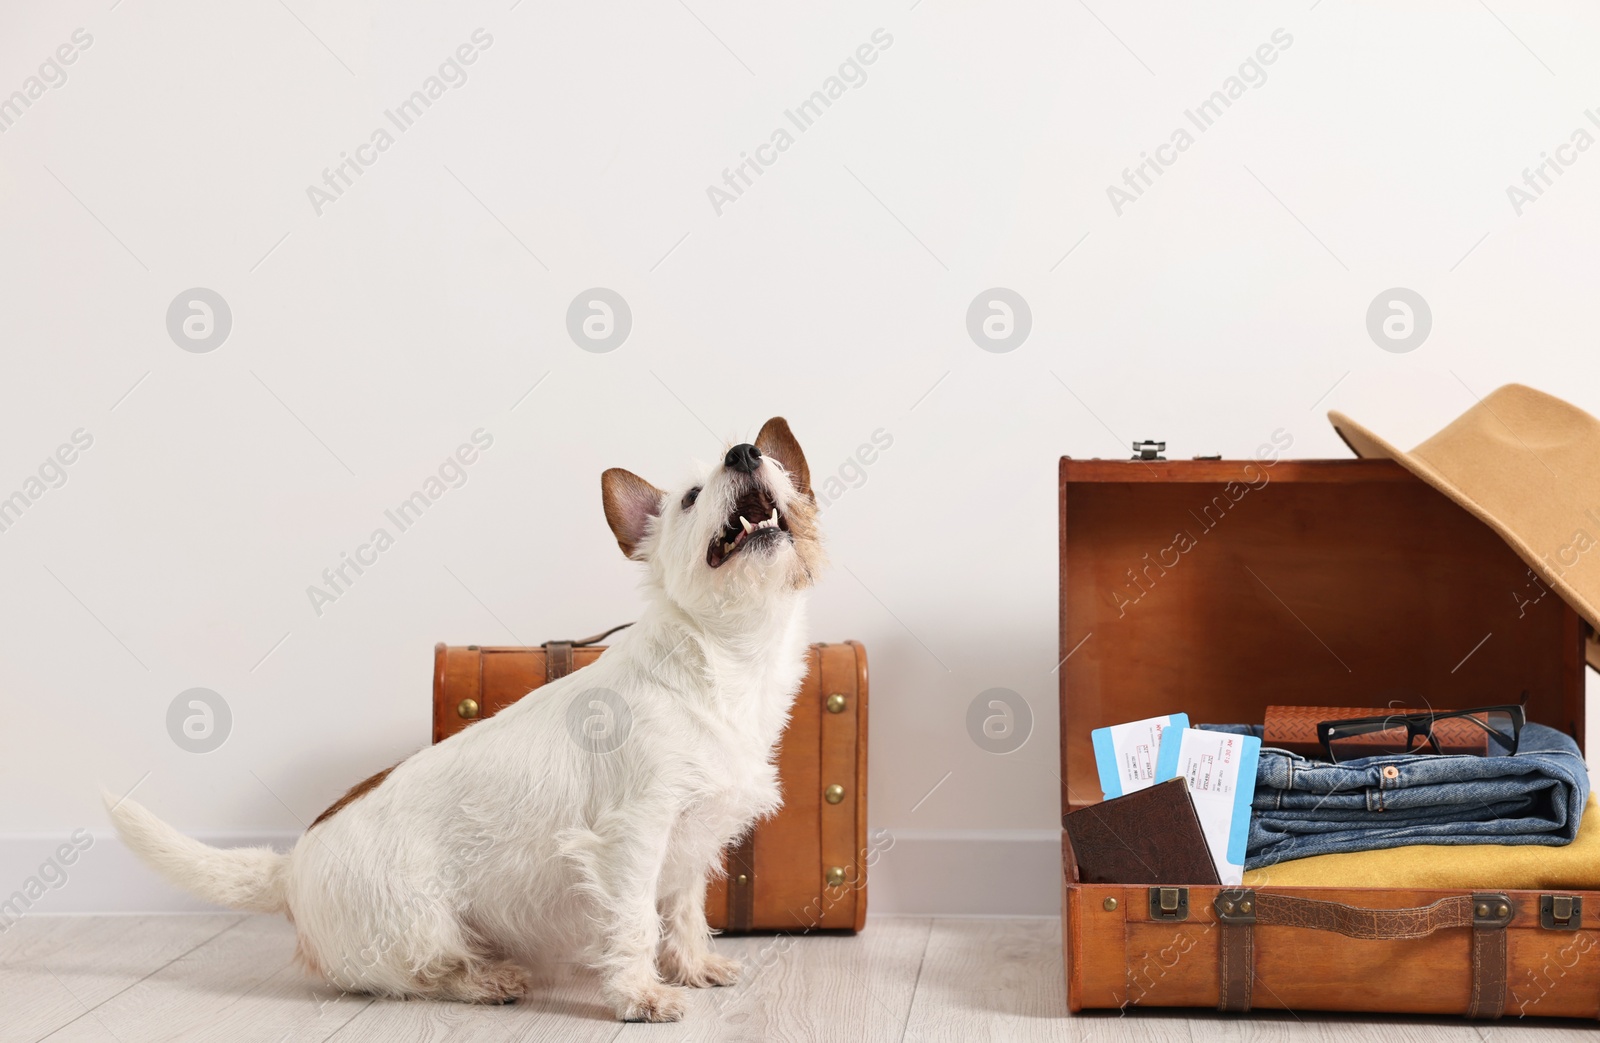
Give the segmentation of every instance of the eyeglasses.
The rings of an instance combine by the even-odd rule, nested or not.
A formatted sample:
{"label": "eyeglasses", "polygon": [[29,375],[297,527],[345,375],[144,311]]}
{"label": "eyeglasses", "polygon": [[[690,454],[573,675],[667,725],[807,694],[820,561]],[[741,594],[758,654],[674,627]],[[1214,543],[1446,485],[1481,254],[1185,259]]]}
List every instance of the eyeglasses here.
{"label": "eyeglasses", "polygon": [[1380,716],[1320,722],[1317,726],[1318,738],[1329,760],[1338,763],[1369,756],[1424,753],[1505,756],[1515,755],[1525,718],[1522,705],[1509,704],[1454,711],[1399,712]]}

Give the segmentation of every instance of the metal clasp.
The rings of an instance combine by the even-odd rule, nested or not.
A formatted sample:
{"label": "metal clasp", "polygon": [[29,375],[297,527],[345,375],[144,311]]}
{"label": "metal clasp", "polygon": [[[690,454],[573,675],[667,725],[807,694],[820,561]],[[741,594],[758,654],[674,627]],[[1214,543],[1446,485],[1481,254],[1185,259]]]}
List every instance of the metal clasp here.
{"label": "metal clasp", "polygon": [[1162,441],[1142,440],[1131,443],[1134,451],[1133,460],[1141,460],[1148,461],[1165,459],[1166,443]]}
{"label": "metal clasp", "polygon": [[1540,915],[1541,925],[1544,929],[1573,931],[1578,930],[1581,922],[1582,900],[1578,896],[1545,894],[1540,897]]}
{"label": "metal clasp", "polygon": [[1472,896],[1473,908],[1473,923],[1475,927],[1505,926],[1511,922],[1513,915],[1513,908],[1507,896],[1503,894],[1476,894]]}
{"label": "metal clasp", "polygon": [[1148,891],[1150,916],[1152,920],[1173,921],[1182,921],[1188,919],[1189,901],[1188,887],[1150,887]]}
{"label": "metal clasp", "polygon": [[1256,909],[1254,890],[1242,889],[1220,891],[1214,901],[1214,911],[1218,920],[1223,923],[1242,924],[1252,924],[1256,922]]}

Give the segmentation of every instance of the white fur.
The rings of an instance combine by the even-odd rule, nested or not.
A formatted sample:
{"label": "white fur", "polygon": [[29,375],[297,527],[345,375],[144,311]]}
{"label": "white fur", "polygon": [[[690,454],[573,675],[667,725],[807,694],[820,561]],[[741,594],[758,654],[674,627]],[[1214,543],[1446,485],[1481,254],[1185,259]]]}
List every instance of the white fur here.
{"label": "white fur", "polygon": [[[735,502],[739,476],[719,466],[702,476],[699,501],[687,511],[680,504],[688,485],[664,495],[634,555],[647,563],[646,610],[598,662],[546,686],[497,715],[401,762],[382,784],[309,831],[286,856],[261,849],[220,851],[187,839],[130,800],[108,808],[126,844],[175,884],[215,904],[290,914],[307,967],[352,992],[493,1002],[519,998],[528,988],[524,967],[538,960],[582,958],[601,972],[605,998],[621,1019],[676,1020],[684,1007],[675,984],[731,984],[738,965],[712,952],[704,908],[706,885],[724,847],[781,804],[773,753],[805,669],[801,593],[808,565],[789,538],[740,552],[716,570],[706,563],[706,547]],[[576,740],[567,722],[574,699],[590,714],[596,688],[618,693],[631,713],[631,730],[620,748],[600,753]],[[756,473],[784,513],[809,507],[809,498],[768,455]]]}

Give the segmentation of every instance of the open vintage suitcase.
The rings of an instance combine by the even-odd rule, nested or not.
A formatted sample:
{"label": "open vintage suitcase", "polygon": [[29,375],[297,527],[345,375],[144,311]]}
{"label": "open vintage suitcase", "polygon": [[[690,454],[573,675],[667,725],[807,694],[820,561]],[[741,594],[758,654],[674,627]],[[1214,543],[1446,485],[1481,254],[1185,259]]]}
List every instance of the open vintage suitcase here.
{"label": "open vintage suitcase", "polygon": [[[784,805],[775,816],[759,822],[743,842],[727,854],[727,877],[710,882],[706,913],[711,927],[725,932],[846,930],[853,933],[863,928],[866,910],[867,737],[868,687],[866,652],[858,641],[811,645],[808,672],[798,695],[777,757]],[[433,693],[433,740],[437,743],[529,694],[547,682],[596,661],[605,649],[596,643],[609,634],[585,640],[530,647],[451,646],[436,644]]]}
{"label": "open vintage suitcase", "polygon": [[[1060,464],[1061,745],[1064,813],[1101,799],[1090,734],[1097,727],[1183,710],[1197,723],[1259,723],[1267,704],[1381,706],[1392,697],[1456,708],[1517,701],[1525,694],[1527,718],[1584,738],[1584,622],[1487,526],[1393,461],[1063,460]],[[1070,844],[1063,832],[1065,966],[1069,1008],[1198,1007],[1584,1017],[1600,1016],[1600,892],[1402,890],[1382,887],[1298,888],[1143,887],[1081,883]]]}

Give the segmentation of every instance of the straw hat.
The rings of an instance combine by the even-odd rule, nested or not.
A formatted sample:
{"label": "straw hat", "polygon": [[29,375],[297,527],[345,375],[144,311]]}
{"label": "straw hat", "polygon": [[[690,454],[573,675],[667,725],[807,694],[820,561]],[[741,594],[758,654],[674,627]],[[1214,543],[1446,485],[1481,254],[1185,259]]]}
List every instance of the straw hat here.
{"label": "straw hat", "polygon": [[1359,457],[1394,459],[1493,528],[1539,576],[1593,626],[1600,630],[1600,420],[1557,398],[1526,386],[1511,384],[1495,390],[1411,452],[1402,451],[1342,413],[1330,410],[1329,418],[1338,434]]}

